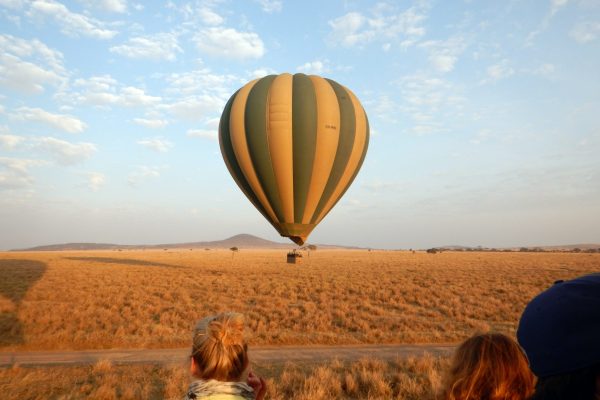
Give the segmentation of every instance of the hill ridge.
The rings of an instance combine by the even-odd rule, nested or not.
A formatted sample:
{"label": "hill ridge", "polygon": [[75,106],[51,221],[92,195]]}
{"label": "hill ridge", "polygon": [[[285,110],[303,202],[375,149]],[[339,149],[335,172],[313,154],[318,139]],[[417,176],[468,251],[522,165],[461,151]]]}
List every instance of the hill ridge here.
{"label": "hill ridge", "polygon": [[[127,249],[169,249],[192,248],[229,248],[234,247],[252,249],[252,248],[279,249],[293,249],[299,247],[292,243],[277,242],[269,240],[253,235],[245,233],[241,233],[222,240],[174,243],[149,245],[145,244],[133,245],[128,245],[109,243],[96,243],[76,242],[36,246],[27,248],[9,250],[12,251],[53,251],[76,250],[104,250]],[[321,248],[344,248],[349,249],[358,247],[335,245],[316,245]]]}

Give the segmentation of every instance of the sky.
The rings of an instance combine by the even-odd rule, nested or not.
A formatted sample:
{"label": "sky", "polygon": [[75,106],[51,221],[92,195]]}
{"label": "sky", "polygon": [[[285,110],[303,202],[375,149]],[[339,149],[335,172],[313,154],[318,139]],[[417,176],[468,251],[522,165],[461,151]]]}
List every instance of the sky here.
{"label": "sky", "polygon": [[0,0],[0,250],[67,242],[150,244],[218,240],[243,232],[284,242],[244,196],[229,174],[221,156],[217,138],[218,121],[227,99],[249,80],[271,74],[304,72],[330,78],[354,90],[367,112],[372,132],[367,158],[351,188],[311,235],[308,242],[395,249],[455,245],[498,247],[600,242],[600,0],[502,1],[333,1],[223,0],[168,2],[117,0],[36,1]]}

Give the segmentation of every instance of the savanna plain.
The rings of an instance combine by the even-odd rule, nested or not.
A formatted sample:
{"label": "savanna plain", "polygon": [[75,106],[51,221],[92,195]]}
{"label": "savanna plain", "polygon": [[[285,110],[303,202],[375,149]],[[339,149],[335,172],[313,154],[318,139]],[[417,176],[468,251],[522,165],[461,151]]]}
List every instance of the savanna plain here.
{"label": "savanna plain", "polygon": [[[301,265],[285,264],[285,250],[230,250],[181,249],[175,250],[86,251],[70,252],[0,252],[0,351],[69,350],[117,348],[165,348],[190,346],[193,323],[203,316],[225,311],[236,311],[246,314],[249,346],[274,345],[340,345],[390,343],[456,343],[477,332],[496,331],[514,335],[522,309],[533,296],[557,280],[600,271],[600,254],[570,253],[446,252],[435,254],[402,251],[318,250],[305,254]],[[422,399],[435,398],[447,360],[426,355],[391,362],[374,359],[351,361],[328,360],[317,364],[253,365],[254,369],[269,379],[269,398],[276,399]],[[12,367],[0,369],[0,391],[8,398],[55,399],[181,398],[190,379],[184,365],[146,365],[122,366],[103,361],[91,366],[65,367]]]}

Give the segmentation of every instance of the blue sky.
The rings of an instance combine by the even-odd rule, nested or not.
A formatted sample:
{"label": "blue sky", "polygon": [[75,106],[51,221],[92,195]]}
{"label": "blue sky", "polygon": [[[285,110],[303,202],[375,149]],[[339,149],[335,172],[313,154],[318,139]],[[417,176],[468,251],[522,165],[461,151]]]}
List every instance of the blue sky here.
{"label": "blue sky", "polygon": [[329,216],[316,228],[308,241],[387,248],[420,248],[450,244],[506,246],[600,242],[600,1],[382,1],[285,1],[271,0],[171,2],[134,2],[127,0],[30,1],[0,0],[0,249],[66,242],[163,243],[220,239],[243,232],[283,241],[240,192],[223,164],[216,136],[220,113],[230,95],[249,80],[271,73],[313,73],[333,79],[353,89],[365,107],[372,130],[369,152],[357,180]]}

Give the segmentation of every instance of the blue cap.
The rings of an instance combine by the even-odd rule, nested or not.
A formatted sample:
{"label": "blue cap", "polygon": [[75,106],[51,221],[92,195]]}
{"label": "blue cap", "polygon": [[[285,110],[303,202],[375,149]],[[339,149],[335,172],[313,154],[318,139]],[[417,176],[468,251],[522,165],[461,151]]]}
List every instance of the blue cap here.
{"label": "blue cap", "polygon": [[600,363],[600,272],[567,281],[557,281],[554,285],[537,296],[527,305],[521,317],[517,333],[517,339],[527,355],[532,371],[539,377],[544,377],[568,373]]}

